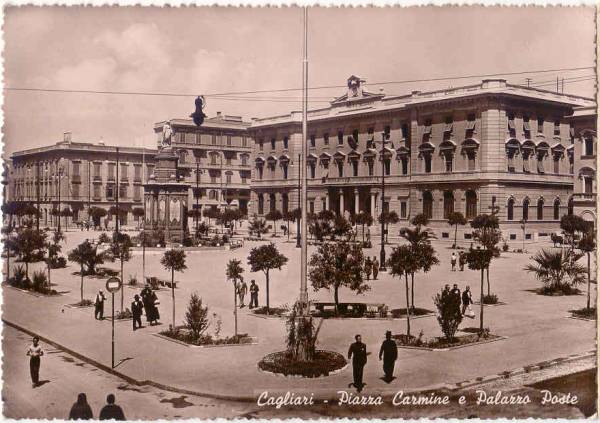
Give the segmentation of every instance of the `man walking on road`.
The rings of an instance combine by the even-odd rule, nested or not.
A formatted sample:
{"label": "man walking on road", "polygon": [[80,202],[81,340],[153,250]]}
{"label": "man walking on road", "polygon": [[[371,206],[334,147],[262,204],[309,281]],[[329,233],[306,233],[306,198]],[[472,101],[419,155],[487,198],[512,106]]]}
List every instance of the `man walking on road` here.
{"label": "man walking on road", "polygon": [[121,407],[115,404],[115,398],[114,394],[109,394],[107,397],[107,404],[100,410],[99,420],[108,420],[112,419],[117,420],[126,420],[124,413]]}
{"label": "man walking on road", "polygon": [[348,353],[348,359],[352,358],[353,372],[353,381],[352,385],[357,389],[357,392],[361,392],[364,386],[363,379],[363,369],[366,364],[367,360],[367,356],[366,345],[361,342],[361,335],[357,334],[355,337],[355,342],[351,344]]}
{"label": "man walking on road", "polygon": [[378,275],[379,271],[379,263],[375,255],[372,260],[372,270],[373,280],[377,280]]}
{"label": "man walking on road", "polygon": [[380,349],[379,356],[379,361],[383,360],[384,381],[389,383],[394,379],[394,375],[393,377],[395,362],[398,355],[398,351],[396,343],[391,338],[392,334],[391,331],[386,331],[386,338],[383,342]]}
{"label": "man walking on road", "polygon": [[26,355],[30,357],[30,373],[32,381],[32,387],[37,387],[39,383],[39,371],[41,362],[41,358],[44,354],[43,350],[39,344],[39,337],[35,336],[32,341],[32,345],[29,346],[27,350]]}
{"label": "man walking on road", "polygon": [[[131,305],[131,309],[133,317],[133,328],[134,332],[137,328],[142,328],[141,318],[143,310],[143,304],[140,300],[138,295],[137,294],[134,296],[134,300]],[[136,328],[136,324],[137,322],[137,326]]]}
{"label": "man walking on road", "polygon": [[240,308],[242,308],[246,305],[244,303],[245,295],[246,295],[248,291],[248,287],[245,281],[242,279],[239,284],[238,287],[238,295],[240,304]]}
{"label": "man walking on road", "polygon": [[258,296],[259,288],[257,284],[256,285],[255,280],[251,280],[251,284],[249,289],[251,297],[249,307],[249,309],[256,308],[258,307]]}
{"label": "man walking on road", "polygon": [[106,298],[102,290],[100,290],[97,295],[95,301],[95,319],[98,320],[103,320],[104,306],[104,302]]}

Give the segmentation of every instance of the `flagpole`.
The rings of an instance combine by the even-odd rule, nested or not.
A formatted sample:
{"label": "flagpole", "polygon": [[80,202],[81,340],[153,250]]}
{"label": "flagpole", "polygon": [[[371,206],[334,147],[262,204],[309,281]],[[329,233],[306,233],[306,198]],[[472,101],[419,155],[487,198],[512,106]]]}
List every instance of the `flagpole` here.
{"label": "flagpole", "polygon": [[301,313],[308,316],[307,268],[307,243],[308,239],[307,222],[307,211],[306,207],[307,201],[307,174],[306,170],[307,146],[307,124],[308,90],[308,64],[307,45],[308,9],[305,5],[303,9],[303,64],[302,127],[302,132],[301,165],[299,171],[302,178],[301,201],[300,207],[301,207],[301,277],[300,295],[299,300],[301,307]]}

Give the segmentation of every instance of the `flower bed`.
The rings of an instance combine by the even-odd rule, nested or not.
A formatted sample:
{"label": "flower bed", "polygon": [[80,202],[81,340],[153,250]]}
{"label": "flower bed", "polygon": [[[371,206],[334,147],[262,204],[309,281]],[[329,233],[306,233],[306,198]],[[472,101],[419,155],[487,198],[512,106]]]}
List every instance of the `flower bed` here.
{"label": "flower bed", "polygon": [[288,314],[289,312],[290,311],[288,307],[284,306],[276,307],[270,307],[269,309],[269,313],[267,313],[267,310],[266,306],[262,306],[264,307],[260,307],[252,309],[252,313],[259,315],[268,315],[273,316],[282,317]]}
{"label": "flower bed", "polygon": [[86,307],[90,307],[94,305],[94,303],[92,300],[88,299],[84,299],[84,300],[78,302],[74,304],[69,304],[66,306],[70,307],[81,308]]}
{"label": "flower bed", "polygon": [[[410,309],[410,316],[421,316],[432,315],[435,313],[431,310],[415,307],[414,309]],[[393,318],[402,318],[406,317],[406,308],[400,308],[396,309],[392,309],[391,312],[390,312]]]}
{"label": "flower bed", "polygon": [[569,285],[562,285],[558,287],[545,287],[539,288],[535,291],[538,295],[553,296],[562,296],[577,295],[582,294],[580,290]]}
{"label": "flower bed", "polygon": [[573,317],[590,320],[596,320],[597,318],[597,311],[595,307],[591,307],[591,308],[584,307],[584,308],[572,310],[568,311],[572,314]]}
{"label": "flower bed", "polygon": [[240,334],[229,337],[221,338],[215,338],[210,335],[202,335],[198,337],[194,336],[190,330],[183,328],[177,328],[174,330],[168,329],[159,333],[161,335],[189,345],[199,346],[210,345],[234,345],[249,344],[253,343],[253,338],[246,334]]}
{"label": "flower bed", "polygon": [[421,332],[418,337],[413,336],[411,335],[410,337],[405,334],[393,335],[393,338],[398,346],[405,347],[421,348],[430,350],[449,349],[473,344],[484,343],[499,339],[503,337],[489,333],[489,329],[484,329],[483,335],[479,335],[479,328],[466,328],[461,331],[469,333],[466,335],[456,336],[450,341],[444,337],[436,337],[429,339],[423,339],[423,333]]}
{"label": "flower bed", "polygon": [[320,350],[316,350],[313,361],[297,361],[292,359],[291,354],[287,351],[281,351],[269,354],[259,361],[258,366],[261,370],[287,376],[298,376],[310,378],[325,376],[346,366],[347,362],[344,356],[336,352]]}

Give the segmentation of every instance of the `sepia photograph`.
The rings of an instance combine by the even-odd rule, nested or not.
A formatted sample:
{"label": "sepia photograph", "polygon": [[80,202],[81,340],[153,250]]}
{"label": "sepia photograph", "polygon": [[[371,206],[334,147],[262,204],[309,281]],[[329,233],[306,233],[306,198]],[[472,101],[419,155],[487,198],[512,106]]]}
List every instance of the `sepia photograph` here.
{"label": "sepia photograph", "polygon": [[389,7],[255,6],[17,6],[3,5],[2,160],[2,415],[8,419],[114,420],[241,419],[597,418],[597,6],[399,6]]}

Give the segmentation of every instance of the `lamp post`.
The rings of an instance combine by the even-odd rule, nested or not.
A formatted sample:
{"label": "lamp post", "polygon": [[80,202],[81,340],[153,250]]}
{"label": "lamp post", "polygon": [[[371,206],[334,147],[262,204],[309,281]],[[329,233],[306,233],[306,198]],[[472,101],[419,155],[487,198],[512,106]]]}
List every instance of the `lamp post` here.
{"label": "lamp post", "polygon": [[40,173],[39,162],[40,161],[36,162],[36,197],[37,205],[36,224],[36,228],[38,232],[39,230],[40,218]]}
{"label": "lamp post", "polygon": [[56,176],[58,183],[58,216],[57,214],[58,222],[58,232],[61,232],[61,221],[60,216],[61,212],[60,207],[61,209],[61,186],[62,172],[62,168],[58,167],[58,173]]}
{"label": "lamp post", "polygon": [[382,132],[382,136],[381,165],[382,170],[381,179],[381,239],[380,260],[380,264],[379,271],[386,271],[385,262],[386,258],[385,245],[385,217],[384,213],[385,203],[385,172],[386,168],[385,163],[385,145],[390,142],[389,139],[389,133],[385,132]]}
{"label": "lamp post", "polygon": [[[301,209],[301,189],[302,175],[301,158],[301,154],[298,154],[298,167],[299,165],[298,174],[298,194],[297,198],[298,202],[298,208]],[[297,227],[296,242],[296,248],[301,248],[301,241],[300,216],[296,216]]]}
{"label": "lamp post", "polygon": [[199,199],[200,193],[199,188],[200,180],[200,176],[202,172],[199,167],[199,163],[197,160],[196,167],[196,187],[195,194],[196,212],[194,213],[195,219],[196,233],[196,237],[198,237],[199,227]]}
{"label": "lamp post", "polygon": [[119,221],[120,217],[119,204],[119,192],[120,188],[119,173],[119,147],[116,147],[116,213],[115,230],[118,235],[119,231]]}

